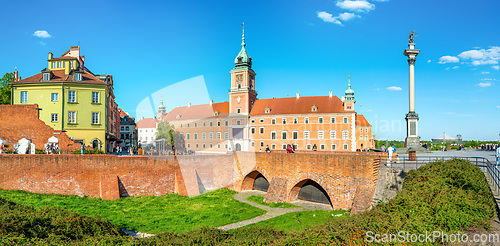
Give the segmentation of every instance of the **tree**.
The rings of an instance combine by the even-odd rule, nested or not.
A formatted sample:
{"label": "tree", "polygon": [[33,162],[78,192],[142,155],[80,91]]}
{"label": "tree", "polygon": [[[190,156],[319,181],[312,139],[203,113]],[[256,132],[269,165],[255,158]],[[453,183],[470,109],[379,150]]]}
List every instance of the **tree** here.
{"label": "tree", "polygon": [[11,87],[9,84],[15,80],[13,73],[6,73],[0,80],[0,105],[9,104],[11,103]]}

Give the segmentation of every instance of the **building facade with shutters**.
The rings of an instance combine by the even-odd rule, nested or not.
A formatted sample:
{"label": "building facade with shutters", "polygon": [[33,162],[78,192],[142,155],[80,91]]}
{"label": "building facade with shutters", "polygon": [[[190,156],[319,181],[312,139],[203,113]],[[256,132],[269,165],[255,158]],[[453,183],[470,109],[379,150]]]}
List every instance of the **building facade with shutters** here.
{"label": "building facade with shutters", "polygon": [[56,130],[63,131],[77,142],[83,142],[88,146],[107,152],[116,146],[119,135],[119,117],[116,103],[114,99],[112,77],[108,75],[96,75],[84,66],[85,57],[80,55],[80,46],[72,46],[69,50],[59,57],[55,57],[50,52],[48,59],[48,68],[43,69],[40,73],[24,79],[12,82],[12,104],[37,104],[40,111],[40,119]]}
{"label": "building facade with shutters", "polygon": [[246,50],[245,36],[243,31],[241,50],[235,59],[235,67],[230,71],[231,77],[228,102],[216,103],[211,102],[207,104],[176,107],[161,119],[171,123],[184,140],[181,146],[175,148],[208,153],[215,152],[240,151],[264,151],[268,146],[271,150],[280,150],[285,149],[287,145],[292,145],[297,150],[338,151],[355,151],[361,149],[374,148],[374,135],[372,135],[371,126],[363,115],[358,115],[354,109],[355,101],[354,92],[351,88],[350,77],[348,83],[348,88],[341,99],[331,93],[327,96],[301,97],[298,93],[296,97],[263,99],[257,99],[256,82],[256,74],[252,67],[252,60]]}

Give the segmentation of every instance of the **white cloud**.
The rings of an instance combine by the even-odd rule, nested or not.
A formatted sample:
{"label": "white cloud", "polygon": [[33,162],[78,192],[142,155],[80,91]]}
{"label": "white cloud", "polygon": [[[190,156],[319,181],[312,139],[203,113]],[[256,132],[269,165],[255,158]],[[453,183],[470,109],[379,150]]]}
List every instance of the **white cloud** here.
{"label": "white cloud", "polygon": [[477,86],[484,87],[490,87],[492,84],[489,82],[486,83],[480,82],[481,83],[477,84]]}
{"label": "white cloud", "polygon": [[403,89],[400,87],[395,86],[392,86],[385,88],[390,91],[400,91]]}
{"label": "white cloud", "polygon": [[390,0],[374,0],[372,1],[381,2],[386,2]]}
{"label": "white cloud", "polygon": [[427,63],[431,63],[431,62],[430,58],[427,62]]}
{"label": "white cloud", "polygon": [[45,46],[46,46],[46,43],[42,41],[40,41],[40,45]]}
{"label": "white cloud", "polygon": [[373,110],[372,109],[368,109],[368,110],[365,111],[367,112],[372,112]]}
{"label": "white cloud", "polygon": [[491,67],[494,68],[492,69],[499,70],[500,68],[500,66],[499,65],[495,65]]}
{"label": "white cloud", "polygon": [[458,63],[459,61],[460,60],[456,57],[452,56],[443,56],[439,58],[439,62],[437,62],[441,64],[450,63]]}
{"label": "white cloud", "polygon": [[327,22],[334,23],[340,25],[342,25],[342,22],[340,20],[344,21],[348,21],[355,18],[360,17],[360,16],[353,13],[350,13],[346,12],[342,13],[337,16],[333,17],[333,15],[327,12],[323,11],[319,12],[318,13],[318,17],[324,21]]}
{"label": "white cloud", "polygon": [[34,36],[42,38],[50,38],[51,36],[47,31],[43,30],[38,30],[34,32],[33,35]]}
{"label": "white cloud", "polygon": [[496,106],[497,109],[500,109],[500,106]]}
{"label": "white cloud", "polygon": [[461,53],[457,56],[466,61],[470,61],[470,65],[471,64],[475,66],[484,65],[491,65],[498,64],[500,60],[500,46],[493,46],[488,49],[476,49],[465,51]]}
{"label": "white cloud", "polygon": [[478,50],[471,50],[467,51],[464,51],[457,56],[463,59],[482,59],[484,56],[483,52],[482,52]]}
{"label": "white cloud", "polygon": [[490,72],[488,71],[485,71],[481,72],[481,74],[490,74]]}
{"label": "white cloud", "polygon": [[484,78],[480,80],[485,81],[491,81],[495,79],[490,78]]}
{"label": "white cloud", "polygon": [[365,0],[342,0],[344,1],[339,1],[335,4],[340,8],[349,10],[361,12],[365,11],[369,11],[375,9],[375,5],[370,3]]}
{"label": "white cloud", "polygon": [[459,67],[460,66],[455,66],[451,69],[458,69]]}
{"label": "white cloud", "polygon": [[450,70],[450,67],[448,67],[444,70]]}

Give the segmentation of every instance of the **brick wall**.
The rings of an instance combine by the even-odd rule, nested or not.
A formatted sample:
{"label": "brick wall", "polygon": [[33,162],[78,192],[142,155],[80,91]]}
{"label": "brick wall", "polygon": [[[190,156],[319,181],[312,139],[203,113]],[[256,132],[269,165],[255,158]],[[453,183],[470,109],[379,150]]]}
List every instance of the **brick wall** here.
{"label": "brick wall", "polygon": [[63,132],[55,130],[39,119],[39,112],[37,104],[32,104],[30,105],[0,105],[0,137],[10,143],[9,148],[12,149],[14,143],[16,143],[23,138],[31,139],[33,144],[35,143],[37,149],[44,149],[44,146],[50,137],[55,136],[59,139],[59,146],[62,152],[68,152],[82,148],[80,144],[76,144]]}
{"label": "brick wall", "polygon": [[226,187],[238,191],[251,189],[256,176],[259,172],[271,183],[265,198],[265,202],[290,202],[296,199],[301,186],[309,179],[314,181],[325,189],[335,209],[352,209],[356,213],[362,212],[369,207],[377,179],[379,163],[376,159],[385,154],[358,152],[340,153],[336,154],[312,153],[295,154],[275,153],[234,152],[226,155],[205,155],[156,158],[140,157],[119,157],[108,155],[0,155],[0,189],[20,189],[37,193],[50,193],[84,195],[106,199],[116,199],[121,196],[161,195],[175,192],[182,195],[193,196],[201,194],[205,191]]}

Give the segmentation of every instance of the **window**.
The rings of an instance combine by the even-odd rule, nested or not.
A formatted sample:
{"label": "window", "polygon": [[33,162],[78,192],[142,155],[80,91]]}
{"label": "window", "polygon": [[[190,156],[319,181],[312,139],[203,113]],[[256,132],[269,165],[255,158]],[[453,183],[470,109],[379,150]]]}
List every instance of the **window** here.
{"label": "window", "polygon": [[237,109],[237,113],[241,113],[241,108],[238,107]]}
{"label": "window", "polygon": [[282,139],[287,139],[287,131],[283,131],[281,132],[282,134]]}
{"label": "window", "polygon": [[360,133],[363,133],[363,128],[360,128]]}
{"label": "window", "polygon": [[348,139],[349,137],[348,130],[343,130],[342,133],[342,138],[344,139]]}
{"label": "window", "polygon": [[307,144],[306,147],[307,150],[311,150],[311,144]]}
{"label": "window", "polygon": [[262,140],[260,143],[260,147],[264,147],[264,142]]}
{"label": "window", "polygon": [[298,124],[298,119],[299,118],[295,117],[293,119],[293,124]]}
{"label": "window", "polygon": [[336,144],[332,144],[331,147],[332,150],[336,150]]}
{"label": "window", "polygon": [[260,123],[264,123],[264,119],[262,117],[260,120]]}
{"label": "window", "polygon": [[92,103],[96,104],[99,103],[99,92],[92,92]]}
{"label": "window", "polygon": [[57,64],[57,68],[61,68],[62,65],[60,61],[58,61]]}
{"label": "window", "polygon": [[211,120],[209,123],[210,128],[211,127],[213,127],[213,122]]}
{"label": "window", "polygon": [[348,149],[348,144],[343,144],[343,149],[346,150]]}
{"label": "window", "polygon": [[68,102],[73,103],[77,102],[76,101],[76,91],[68,91]]}
{"label": "window", "polygon": [[92,124],[99,124],[99,112],[92,112]]}
{"label": "window", "polygon": [[333,124],[337,121],[335,121],[335,117],[330,117],[332,125]]}
{"label": "window", "polygon": [[206,139],[206,132],[202,132],[202,139]]}
{"label": "window", "polygon": [[252,141],[251,143],[251,147],[255,147],[255,142]]}
{"label": "window", "polygon": [[190,143],[188,143],[187,146],[188,149],[192,148],[191,147]]}
{"label": "window", "polygon": [[56,66],[55,62],[51,62],[51,68],[55,68],[55,64]]}
{"label": "window", "polygon": [[228,121],[225,121],[225,126],[228,126]]}
{"label": "window", "polygon": [[365,135],[365,140],[368,140],[368,135]]}
{"label": "window", "polygon": [[43,73],[43,80],[45,81],[49,81],[50,79],[50,73]]}
{"label": "window", "polygon": [[82,77],[81,73],[76,73],[75,76],[75,81],[82,81]]}
{"label": "window", "polygon": [[74,66],[74,61],[70,61],[69,64],[70,62],[70,67],[73,68]]}
{"label": "window", "polygon": [[236,125],[240,125],[241,123],[240,119],[239,121],[238,119],[236,122]]}
{"label": "window", "polygon": [[228,149],[228,144],[226,142],[225,147],[225,149]]}
{"label": "window", "polygon": [[282,144],[282,149],[286,150],[287,146],[286,144]]}
{"label": "window", "polygon": [[219,139],[221,139],[221,132],[217,132],[216,138]]}
{"label": "window", "polygon": [[28,92],[26,91],[22,91],[21,94],[21,103],[27,103],[28,101]]}
{"label": "window", "polygon": [[320,150],[325,150],[325,144],[320,144]]}
{"label": "window", "polygon": [[359,140],[363,140],[363,136],[361,134],[359,137]]}
{"label": "window", "polygon": [[304,131],[304,139],[309,139],[309,131]]}
{"label": "window", "polygon": [[195,131],[194,135],[193,135],[195,140],[198,139],[198,133],[196,132]]}
{"label": "window", "polygon": [[209,132],[209,139],[212,140],[213,138],[213,132]]}
{"label": "window", "polygon": [[348,123],[348,118],[347,117],[343,117],[343,123]]}
{"label": "window", "polygon": [[365,128],[365,133],[368,133],[368,128]]}
{"label": "window", "polygon": [[274,149],[272,150],[276,149],[276,144],[272,144],[271,147],[271,149]]}
{"label": "window", "polygon": [[199,146],[199,144],[197,142],[195,145],[196,150]]}
{"label": "window", "polygon": [[51,96],[51,101],[58,101],[58,93],[52,93]]}
{"label": "window", "polygon": [[127,131],[129,131],[129,126],[126,126],[125,129]]}
{"label": "window", "polygon": [[213,148],[213,144],[211,142],[209,145],[209,148]]}
{"label": "window", "polygon": [[123,131],[124,131],[124,126],[121,126],[120,130]]}
{"label": "window", "polygon": [[190,133],[186,133],[186,139],[189,140],[190,138]]}
{"label": "window", "polygon": [[307,124],[309,124],[309,118],[307,117],[304,118],[304,123]]}
{"label": "window", "polygon": [[221,149],[219,148],[221,148],[221,144],[219,142],[217,145],[217,148]]}
{"label": "window", "polygon": [[202,148],[206,148],[206,144],[204,142],[202,145]]}
{"label": "window", "polygon": [[58,122],[58,114],[56,113],[52,113],[51,116],[51,122]]}
{"label": "window", "polygon": [[255,123],[255,119],[251,119],[251,123]]}
{"label": "window", "polygon": [[282,124],[286,124],[287,123],[287,119],[286,118],[282,118]]}
{"label": "window", "polygon": [[190,123],[187,123],[187,127],[189,128],[190,127]]}
{"label": "window", "polygon": [[255,127],[251,127],[251,134],[255,134]]}
{"label": "window", "polygon": [[197,127],[197,122],[195,122],[194,125],[194,127]]}
{"label": "window", "polygon": [[292,134],[292,139],[298,139],[298,131],[293,131]]}
{"label": "window", "polygon": [[180,123],[180,128],[184,127],[183,126],[183,123]]}
{"label": "window", "polygon": [[323,117],[319,117],[318,119],[318,123],[322,124],[323,122]]}
{"label": "window", "polygon": [[224,137],[225,139],[229,139],[229,132],[224,132]]}
{"label": "window", "polygon": [[330,139],[336,139],[336,131],[335,130],[331,130],[330,133]]}
{"label": "window", "polygon": [[276,131],[272,131],[271,134],[271,139],[276,139]]}
{"label": "window", "polygon": [[323,130],[319,130],[318,133],[318,139],[324,139],[324,131]]}
{"label": "window", "polygon": [[205,127],[206,126],[206,122],[204,120],[202,123],[203,127]]}
{"label": "window", "polygon": [[217,126],[221,126],[221,122],[219,121],[217,121]]}
{"label": "window", "polygon": [[68,114],[68,123],[71,124],[76,124],[76,112],[74,111],[69,111]]}
{"label": "window", "polygon": [[276,124],[276,119],[274,118],[271,119],[271,124]]}
{"label": "window", "polygon": [[264,134],[264,127],[260,127],[259,130],[260,134]]}

